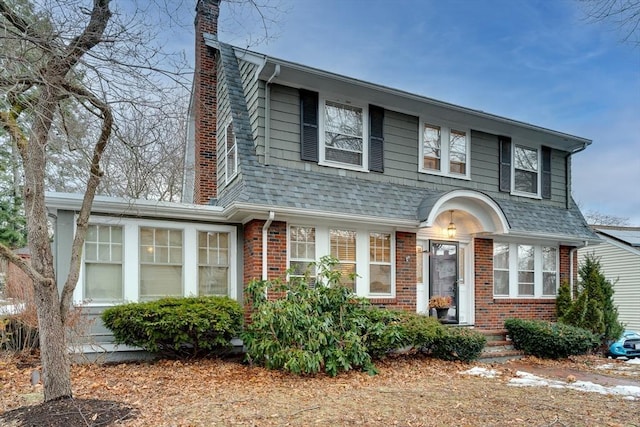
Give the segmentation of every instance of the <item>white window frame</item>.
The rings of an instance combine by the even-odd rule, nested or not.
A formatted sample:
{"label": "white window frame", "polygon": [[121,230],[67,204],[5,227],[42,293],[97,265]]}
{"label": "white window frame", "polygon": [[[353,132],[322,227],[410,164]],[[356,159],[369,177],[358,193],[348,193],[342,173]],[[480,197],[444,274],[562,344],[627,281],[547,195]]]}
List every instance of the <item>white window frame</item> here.
{"label": "white window frame", "polygon": [[[124,228],[117,224],[92,223],[88,226],[105,227],[110,227],[110,235],[114,227],[115,228],[120,228],[122,242],[120,242],[121,257],[121,261],[114,261],[110,259],[109,261],[99,261],[99,255],[97,260],[86,260],[86,254],[87,252],[86,247],[87,241],[86,236],[83,250],[82,267],[86,273],[86,264],[120,265],[121,271],[121,281],[120,286],[123,297],[122,298],[108,299],[98,299],[92,298],[89,300],[98,303],[116,303],[124,301],[124,262],[126,258],[126,255],[124,251]],[[86,285],[87,275],[85,273],[80,283],[82,283],[82,292],[85,296],[87,292]],[[99,246],[105,243],[100,241],[98,236],[97,242],[89,242],[98,244],[97,250],[99,254]],[[110,237],[109,243],[110,251],[111,251],[114,244]],[[98,235],[99,233],[99,227],[98,229]]]}
{"label": "white window frame", "polygon": [[[514,195],[537,199],[541,199],[541,191],[542,159],[541,148],[519,143],[513,143],[511,165],[511,194]],[[518,168],[517,169],[515,164],[516,158],[516,150],[519,148],[536,151],[537,155],[537,163],[536,178],[537,182],[536,184],[537,192],[528,192],[516,190],[515,181],[516,169],[531,172],[535,171]]]}
{"label": "white window frame", "polygon": [[[288,268],[292,267],[291,266],[291,262],[306,263],[307,265],[313,262],[317,262],[317,230],[315,226],[305,225],[289,224],[287,230],[287,264]],[[291,244],[293,243],[291,239],[292,237],[291,229],[293,228],[306,228],[314,230],[314,240],[313,244],[314,246],[313,257],[309,258],[297,257],[292,257],[292,253]],[[289,277],[304,277],[303,275],[297,274],[290,274]],[[295,243],[299,243],[307,245],[309,244],[309,240],[303,242],[297,241]],[[309,276],[315,281],[316,276],[315,272]]]}
{"label": "white window frame", "polygon": [[[336,98],[328,96],[319,96],[318,121],[319,133],[318,131],[319,161],[320,165],[352,170],[363,172],[368,172],[369,158],[369,119],[368,104],[357,102],[350,100]],[[347,107],[362,109],[362,126],[363,124],[362,135],[363,144],[362,153],[362,163],[360,166],[331,160],[326,160],[325,155],[326,150],[325,143],[325,108],[327,102],[341,104]]]}
{"label": "white window frame", "polygon": [[[495,295],[495,287],[492,291],[494,299],[552,299],[556,297],[559,284],[560,251],[558,246],[553,244],[534,244],[527,242],[514,242],[494,241],[494,245],[495,243],[509,244],[509,295]],[[519,289],[518,266],[518,246],[522,245],[533,246],[534,250],[534,295],[519,295]],[[543,262],[542,247],[550,247],[555,249],[556,257],[555,263],[556,267],[556,293],[553,295],[545,295],[543,292]]]}
{"label": "white window frame", "polygon": [[[331,253],[330,240],[330,229],[356,231],[356,272],[357,276],[355,281],[356,295],[368,298],[396,298],[396,238],[394,229],[381,227],[377,228],[368,228],[360,225],[335,223],[329,224],[316,224],[295,222],[288,224],[287,231],[287,267],[290,267],[291,254],[290,245],[290,226],[305,227],[311,227],[315,228],[316,242],[315,240],[316,256],[315,262],[319,262],[322,257]],[[391,251],[391,293],[374,293],[370,292],[370,259],[369,253],[370,247],[370,242],[369,238],[371,233],[389,234],[391,237],[390,247]]]}
{"label": "white window frame", "polygon": [[[452,123],[448,123],[435,120],[421,119],[418,138],[419,153],[418,172],[433,175],[445,176],[453,178],[471,180],[471,132],[469,128]],[[424,142],[423,138],[425,126],[428,126],[440,129],[440,170],[432,169],[424,167]],[[451,130],[465,134],[465,174],[451,172],[450,167],[451,158],[450,147]]]}
{"label": "white window frame", "polygon": [[[124,301],[139,302],[139,280],[140,274],[139,263],[139,231],[141,227],[181,229],[183,233],[183,297],[198,295],[198,246],[197,235],[199,231],[222,232],[229,232],[229,297],[237,300],[239,296],[238,287],[237,254],[237,230],[235,226],[220,224],[213,224],[209,225],[189,222],[154,220],[131,218],[123,218],[92,215],[89,219],[89,225],[118,225],[123,227],[123,252],[126,256],[123,260],[123,273]],[[83,255],[78,282],[73,297],[75,303],[90,306],[108,306],[120,304],[122,302],[97,302],[85,301],[84,295],[85,261]]]}
{"label": "white window frame", "polygon": [[[219,152],[221,153],[220,166],[224,168],[225,184],[229,184],[237,175],[238,171],[238,163],[237,140],[235,130],[233,133],[233,145],[231,149],[228,147],[227,140],[229,126],[233,130],[233,121],[230,121],[222,127],[220,148]],[[233,154],[233,173],[229,175],[229,154],[232,150]]]}
{"label": "white window frame", "polygon": [[[231,277],[229,277],[232,257],[230,251],[231,241],[231,236],[225,231],[197,230],[196,232],[197,254],[198,260],[197,265],[198,269],[197,276],[197,280],[198,296],[219,296],[222,294],[208,294],[204,295],[200,293],[200,268],[227,268],[227,288],[225,294],[222,296],[228,296],[230,292]],[[217,264],[201,263],[200,254],[200,250],[204,250],[207,252],[207,256],[220,256],[220,253],[226,251],[226,264]],[[209,244],[209,236],[212,234],[227,234],[227,246],[226,248],[211,246]],[[207,233],[207,246],[205,247],[200,246],[199,237],[200,233]]]}

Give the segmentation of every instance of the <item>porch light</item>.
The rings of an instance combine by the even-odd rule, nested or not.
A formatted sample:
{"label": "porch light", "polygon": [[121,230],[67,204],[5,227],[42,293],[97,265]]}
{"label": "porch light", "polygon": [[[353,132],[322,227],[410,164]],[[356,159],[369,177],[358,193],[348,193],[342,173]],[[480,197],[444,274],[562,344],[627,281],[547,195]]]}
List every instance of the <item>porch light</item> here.
{"label": "porch light", "polygon": [[455,238],[457,230],[455,225],[453,221],[453,210],[451,210],[450,213],[450,222],[447,228],[447,233],[448,237],[452,239]]}

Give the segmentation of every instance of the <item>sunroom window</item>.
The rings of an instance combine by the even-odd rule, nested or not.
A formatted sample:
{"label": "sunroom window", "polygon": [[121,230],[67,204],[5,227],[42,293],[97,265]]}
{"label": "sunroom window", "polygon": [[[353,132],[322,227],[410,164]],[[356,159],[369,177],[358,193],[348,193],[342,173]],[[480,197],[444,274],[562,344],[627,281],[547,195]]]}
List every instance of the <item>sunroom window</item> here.
{"label": "sunroom window", "polygon": [[183,292],[183,231],[174,229],[140,227],[140,285],[139,294],[140,300],[151,300],[169,296],[181,296]]}
{"label": "sunroom window", "polygon": [[120,301],[124,300],[123,291],[123,272],[122,268],[123,254],[123,231],[121,226],[103,225],[88,225],[84,246],[85,273],[84,278],[84,297],[92,302],[115,301]]}
{"label": "sunroom window", "polygon": [[229,233],[223,232],[212,232],[198,231],[198,295],[204,295],[208,296],[213,295],[226,296],[229,292]]}

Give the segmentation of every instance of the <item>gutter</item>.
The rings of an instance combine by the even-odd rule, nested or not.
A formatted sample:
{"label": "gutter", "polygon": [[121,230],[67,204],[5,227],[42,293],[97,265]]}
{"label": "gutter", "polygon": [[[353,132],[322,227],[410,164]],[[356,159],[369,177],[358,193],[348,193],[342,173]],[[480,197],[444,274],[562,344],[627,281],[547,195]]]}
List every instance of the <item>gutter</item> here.
{"label": "gutter", "polygon": [[281,69],[279,64],[276,64],[273,74],[269,78],[266,82],[265,89],[265,130],[264,153],[264,164],[265,166],[269,165],[270,159],[270,95],[270,89],[272,81],[279,75]]}

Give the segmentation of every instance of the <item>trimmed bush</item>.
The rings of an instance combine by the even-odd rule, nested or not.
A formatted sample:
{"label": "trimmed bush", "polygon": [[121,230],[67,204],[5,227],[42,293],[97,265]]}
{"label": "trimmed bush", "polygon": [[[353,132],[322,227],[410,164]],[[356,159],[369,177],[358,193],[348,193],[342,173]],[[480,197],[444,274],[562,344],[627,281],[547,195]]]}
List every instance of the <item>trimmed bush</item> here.
{"label": "trimmed bush", "polygon": [[507,319],[504,324],[511,338],[515,348],[523,351],[527,354],[542,358],[549,358],[554,359],[565,358],[571,355],[585,354],[599,346],[600,341],[599,337],[588,330],[564,324],[537,320]]}
{"label": "trimmed bush", "polygon": [[141,347],[151,352],[159,352],[171,357],[196,357],[224,350],[230,346],[230,340],[241,332],[243,321],[243,312],[241,306],[235,301],[227,297],[191,297],[187,298],[167,298],[149,302],[124,304],[108,308],[102,313],[102,319],[106,327],[113,332],[116,343]]}
{"label": "trimmed bush", "polygon": [[444,333],[436,336],[430,349],[431,355],[440,359],[450,361],[458,360],[465,362],[470,362],[478,358],[483,350],[486,343],[486,337],[480,333],[471,329],[456,327],[448,327],[444,328]]}

